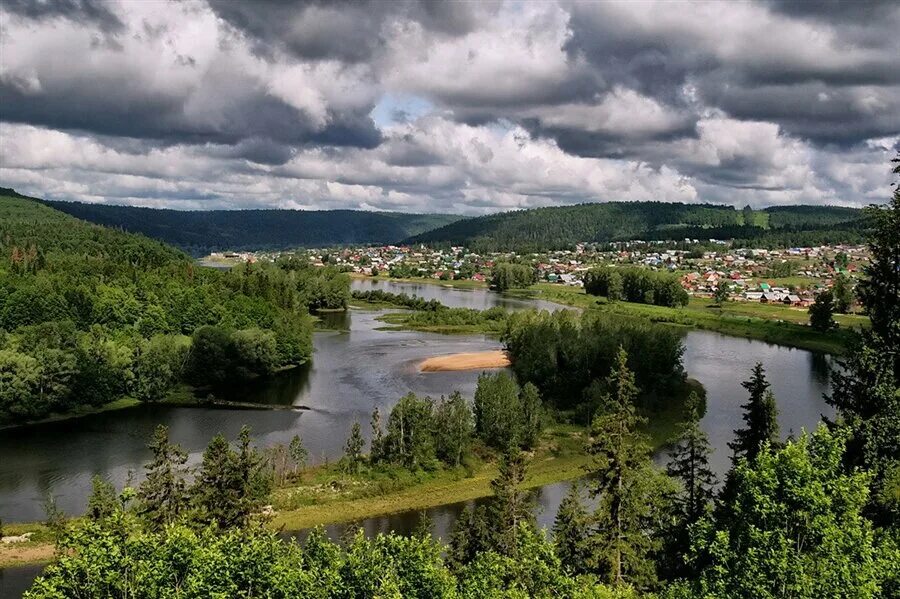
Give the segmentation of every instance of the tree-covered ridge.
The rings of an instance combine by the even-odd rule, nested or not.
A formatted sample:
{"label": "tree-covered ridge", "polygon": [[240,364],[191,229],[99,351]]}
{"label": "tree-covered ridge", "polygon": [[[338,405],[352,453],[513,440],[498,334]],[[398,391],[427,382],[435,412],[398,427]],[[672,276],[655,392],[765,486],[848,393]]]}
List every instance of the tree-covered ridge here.
{"label": "tree-covered ridge", "polygon": [[47,415],[98,406],[126,397],[149,401],[162,400],[178,383],[217,384],[228,378],[272,374],[276,369],[304,362],[311,356],[311,324],[308,307],[343,307],[349,294],[347,277],[331,269],[317,269],[291,261],[265,267],[247,267],[228,272],[197,267],[187,255],[157,241],[81,221],[28,198],[1,197],[0,208],[0,424],[39,419]]}
{"label": "tree-covered ridge", "polygon": [[411,237],[409,242],[444,243],[469,246],[477,251],[530,250],[563,249],[580,242],[603,242],[641,238],[648,239],[680,239],[686,237],[755,238],[783,230],[818,231],[828,229],[853,229],[849,224],[862,218],[861,211],[849,208],[800,206],[778,207],[755,211],[748,208],[738,210],[730,206],[657,202],[606,203],[532,209],[490,215],[457,222]]}
{"label": "tree-covered ridge", "polygon": [[176,246],[194,255],[202,255],[221,250],[238,250],[283,249],[297,247],[321,247],[343,245],[393,243],[428,230],[459,220],[459,216],[440,214],[415,214],[345,210],[310,211],[290,210],[230,210],[192,211],[89,204],[73,202],[46,202],[52,208],[91,222],[143,234]]}

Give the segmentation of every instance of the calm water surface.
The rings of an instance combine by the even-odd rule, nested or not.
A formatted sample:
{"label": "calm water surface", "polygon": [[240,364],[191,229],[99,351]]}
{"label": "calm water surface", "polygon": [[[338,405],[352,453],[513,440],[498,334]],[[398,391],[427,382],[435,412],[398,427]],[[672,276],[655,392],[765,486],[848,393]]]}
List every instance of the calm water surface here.
{"label": "calm water surface", "polygon": [[[413,332],[379,331],[378,312],[355,311],[327,316],[327,325],[335,329],[315,333],[313,363],[272,380],[230,389],[226,398],[248,402],[307,407],[307,411],[169,407],[149,405],[24,429],[0,432],[0,517],[6,522],[31,521],[43,518],[42,501],[47,494],[53,494],[61,508],[74,514],[83,511],[92,475],[100,474],[121,486],[149,458],[145,443],[158,423],[169,425],[172,438],[188,451],[194,464],[211,437],[220,432],[234,438],[243,424],[250,425],[259,446],[288,442],[293,435],[301,434],[314,462],[339,456],[352,423],[359,420],[366,432],[372,410],[378,406],[384,415],[400,396],[410,391],[435,397],[457,390],[472,397],[478,372],[419,373],[416,365],[426,357],[458,352],[498,349],[501,343],[487,336],[450,336]],[[820,354],[703,331],[686,331],[684,363],[687,374],[701,382],[707,391],[707,412],[701,423],[715,449],[711,466],[721,474],[728,468],[732,430],[742,425],[740,405],[747,399],[741,384],[757,361],[763,362],[779,404],[782,437],[814,427],[822,415],[834,414],[821,398],[827,390],[831,359]],[[464,291],[437,286],[384,281],[354,280],[353,289],[379,289],[437,299],[450,306],[483,309],[491,307],[555,309],[560,307],[549,302],[506,298],[485,290]],[[549,525],[569,485],[561,482],[535,491],[540,523]],[[411,532],[418,521],[418,512],[369,519],[361,524],[367,532]],[[435,524],[435,534],[445,538],[464,503],[428,510]],[[10,569],[0,574],[0,597],[18,596],[6,590],[34,577],[38,570],[31,568]],[[328,531],[338,538],[346,527],[333,525]]]}

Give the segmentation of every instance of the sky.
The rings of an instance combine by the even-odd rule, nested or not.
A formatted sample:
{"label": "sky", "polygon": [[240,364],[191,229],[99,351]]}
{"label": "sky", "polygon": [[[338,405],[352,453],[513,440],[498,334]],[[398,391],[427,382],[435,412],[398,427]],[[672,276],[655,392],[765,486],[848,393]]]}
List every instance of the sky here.
{"label": "sky", "polygon": [[859,206],[886,201],[890,194],[890,162],[900,145],[900,2],[799,1],[693,2],[660,1],[600,2],[504,2],[211,0],[3,0],[0,4],[0,185],[49,199],[188,209],[290,208],[297,209],[353,209],[470,214],[587,202],[630,201],[704,202],[759,207],[802,203]]}

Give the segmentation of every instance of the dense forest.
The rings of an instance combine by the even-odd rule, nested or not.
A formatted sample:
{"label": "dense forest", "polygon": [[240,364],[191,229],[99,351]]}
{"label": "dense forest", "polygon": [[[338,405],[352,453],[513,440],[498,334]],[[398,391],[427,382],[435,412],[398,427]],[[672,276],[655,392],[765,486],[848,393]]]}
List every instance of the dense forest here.
{"label": "dense forest", "polygon": [[435,244],[464,245],[476,251],[539,251],[551,249],[567,249],[580,242],[604,242],[637,239],[662,239],[707,238],[759,240],[768,243],[820,238],[824,241],[861,240],[858,221],[863,218],[862,211],[848,208],[799,206],[773,207],[758,211],[747,208],[739,210],[729,206],[656,202],[609,203],[533,209],[496,214],[456,222],[411,237],[407,241]]}
{"label": "dense forest", "polygon": [[49,206],[83,220],[148,236],[175,246],[194,256],[202,256],[214,251],[231,250],[271,250],[301,247],[325,247],[341,245],[394,243],[411,236],[459,220],[459,216],[439,214],[417,214],[344,210],[309,211],[268,209],[264,210],[227,210],[189,211],[65,202],[46,202]]}
{"label": "dense forest", "polygon": [[38,419],[47,415],[100,406],[125,397],[146,401],[161,401],[176,384],[215,385],[232,379],[272,374],[278,369],[306,362],[311,356],[311,309],[344,308],[349,295],[349,279],[332,268],[315,268],[290,257],[274,265],[249,265],[227,272],[198,267],[187,255],[158,241],[83,222],[33,200],[0,196],[0,424]]}

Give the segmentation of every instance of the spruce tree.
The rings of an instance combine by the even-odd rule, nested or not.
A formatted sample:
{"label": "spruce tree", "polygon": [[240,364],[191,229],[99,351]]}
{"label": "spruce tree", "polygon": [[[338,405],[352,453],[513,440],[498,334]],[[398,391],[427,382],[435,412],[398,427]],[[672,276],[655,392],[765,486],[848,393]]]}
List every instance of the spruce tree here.
{"label": "spruce tree", "polygon": [[528,493],[519,488],[526,478],[527,463],[524,454],[515,446],[510,446],[501,456],[498,476],[490,482],[493,495],[490,501],[489,517],[494,534],[492,548],[502,555],[513,556],[517,553],[519,527],[523,523],[535,526],[533,503]]}
{"label": "spruce tree", "polygon": [[170,443],[168,427],[160,425],[156,430],[149,446],[153,456],[151,462],[145,466],[146,478],[138,488],[137,497],[139,501],[138,512],[152,528],[159,529],[175,521],[183,512],[187,504],[186,500],[185,465],[188,456],[179,446]]}
{"label": "spruce tree", "polygon": [[707,436],[700,428],[702,400],[695,392],[691,392],[686,405],[686,419],[678,425],[677,433],[672,441],[672,446],[666,474],[679,480],[682,485],[682,490],[675,502],[685,525],[693,524],[708,512],[716,481],[715,475],[709,467],[709,457],[712,452]]}
{"label": "spruce tree", "polygon": [[686,419],[678,425],[677,433],[671,442],[670,458],[667,467],[667,474],[680,483],[680,490],[672,502],[672,517],[668,531],[663,536],[663,546],[657,565],[662,575],[668,579],[683,578],[691,574],[686,558],[690,549],[690,527],[710,512],[716,479],[708,464],[709,455],[712,451],[706,435],[699,427],[702,401],[696,393],[692,391],[686,405]]}
{"label": "spruce tree", "polygon": [[572,574],[582,574],[588,572],[588,565],[590,557],[589,539],[590,535],[589,520],[588,514],[580,498],[580,485],[576,482],[572,486],[560,505],[552,529],[555,548],[560,561]]}
{"label": "spruce tree", "polygon": [[474,506],[467,506],[458,517],[451,532],[447,554],[447,562],[451,569],[457,572],[474,560],[478,554],[492,549],[492,529],[488,522],[488,510],[483,504]]}
{"label": "spruce tree", "polygon": [[361,435],[361,428],[358,422],[354,422],[351,428],[351,432],[345,444],[344,453],[345,465],[347,472],[355,474],[359,472],[360,467],[362,463],[362,452],[365,442]]}
{"label": "spruce tree", "polygon": [[87,507],[87,516],[91,519],[97,521],[103,521],[110,517],[118,510],[119,504],[118,498],[114,486],[110,483],[98,475],[94,475],[91,480],[92,486],[92,491],[89,497]]}
{"label": "spruce tree", "polygon": [[224,436],[219,434],[212,438],[204,452],[201,466],[190,491],[199,521],[206,524],[215,524],[223,530],[238,523],[240,519],[242,487],[236,468],[237,457]]}
{"label": "spruce tree", "polygon": [[591,538],[591,567],[615,587],[630,584],[640,587],[652,584],[656,578],[651,554],[659,544],[652,534],[664,505],[665,478],[653,468],[646,436],[636,429],[645,419],[638,417],[634,404],[638,392],[632,371],[627,366],[627,353],[620,347],[612,372],[605,382],[608,392],[591,426],[591,438],[586,449],[593,459],[587,469],[593,476],[589,491],[599,502],[593,517],[596,532]]}
{"label": "spruce tree", "polygon": [[543,417],[543,408],[539,392],[536,386],[529,382],[522,387],[519,397],[519,403],[522,414],[521,418],[522,422],[521,427],[521,442],[523,447],[528,448],[534,447],[537,443],[539,439],[542,427]]}
{"label": "spruce tree", "polygon": [[765,371],[761,363],[757,363],[753,369],[750,379],[741,384],[748,391],[750,396],[747,402],[741,406],[744,411],[742,418],[746,426],[742,429],[735,430],[735,439],[729,445],[733,452],[733,462],[737,462],[741,458],[754,459],[766,442],[776,446],[779,439],[779,427],[777,419],[777,406],[768,381],[765,376]]}

